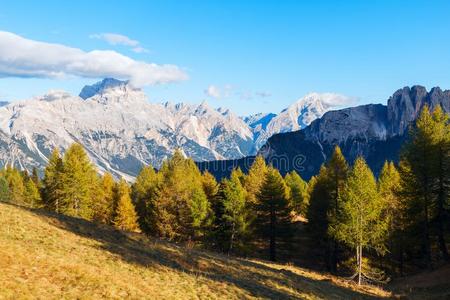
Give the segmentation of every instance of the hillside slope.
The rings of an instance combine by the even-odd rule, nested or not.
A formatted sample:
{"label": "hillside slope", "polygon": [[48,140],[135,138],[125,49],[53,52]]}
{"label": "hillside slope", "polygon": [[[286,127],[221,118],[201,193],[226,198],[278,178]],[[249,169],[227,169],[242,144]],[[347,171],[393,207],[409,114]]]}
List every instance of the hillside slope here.
{"label": "hillside slope", "polygon": [[386,291],[367,287],[360,291],[352,284],[328,275],[324,275],[288,265],[275,264],[259,261],[233,258],[186,248],[172,244],[149,239],[139,234],[131,234],[116,231],[109,227],[96,225],[79,219],[71,218],[40,211],[32,211],[0,203],[0,276],[0,299],[11,299],[38,297],[44,299],[67,298],[200,299],[243,299],[260,298],[283,299],[371,299],[390,296]]}

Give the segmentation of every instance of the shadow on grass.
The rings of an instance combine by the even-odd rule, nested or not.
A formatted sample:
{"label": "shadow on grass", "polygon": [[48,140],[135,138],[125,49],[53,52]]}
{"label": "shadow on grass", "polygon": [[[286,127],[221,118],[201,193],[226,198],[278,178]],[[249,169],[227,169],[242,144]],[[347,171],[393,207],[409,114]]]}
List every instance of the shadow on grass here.
{"label": "shadow on grass", "polygon": [[[87,238],[93,239],[101,243],[101,248],[121,257],[124,261],[146,267],[164,267],[221,282],[229,283],[247,291],[251,296],[275,299],[295,299],[299,297],[288,290],[294,289],[300,293],[333,299],[377,299],[379,298],[339,286],[328,280],[316,280],[302,276],[285,269],[280,270],[263,264],[238,258],[228,259],[223,255],[189,249],[166,242],[148,238],[141,234],[127,233],[116,230],[109,226],[100,225],[77,218],[60,215],[42,210],[28,209],[32,212],[49,218],[51,224],[57,227]],[[266,282],[270,283],[280,288],[271,287]]]}

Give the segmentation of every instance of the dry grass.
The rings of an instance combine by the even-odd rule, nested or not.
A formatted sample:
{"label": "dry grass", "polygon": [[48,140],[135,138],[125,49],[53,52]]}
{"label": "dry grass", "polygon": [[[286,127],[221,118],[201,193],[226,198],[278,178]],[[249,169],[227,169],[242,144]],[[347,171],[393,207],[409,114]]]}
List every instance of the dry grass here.
{"label": "dry grass", "polygon": [[276,264],[260,261],[232,258],[208,252],[188,249],[172,244],[148,239],[141,235],[119,232],[105,226],[100,226],[81,220],[57,215],[41,211],[32,211],[0,203],[0,299],[37,298],[43,299],[68,298],[86,299],[99,298],[162,299],[248,299],[259,298],[282,299],[369,299],[391,296],[387,291],[372,287],[366,287],[359,289],[354,285],[334,277],[287,265]]}

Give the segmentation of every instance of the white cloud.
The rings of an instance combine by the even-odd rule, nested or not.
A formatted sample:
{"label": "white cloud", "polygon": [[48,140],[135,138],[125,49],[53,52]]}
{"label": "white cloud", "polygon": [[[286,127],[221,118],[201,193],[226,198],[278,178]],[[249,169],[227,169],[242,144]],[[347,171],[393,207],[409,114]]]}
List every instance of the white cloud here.
{"label": "white cloud", "polygon": [[94,50],[89,52],[59,44],[48,43],[30,40],[9,32],[0,31],[0,77],[27,77],[60,78],[75,76],[92,78],[111,77],[130,80],[135,86],[142,86],[186,80],[189,76],[178,67],[174,65],[161,65],[134,60],[117,52],[109,50]]}
{"label": "white cloud", "polygon": [[354,97],[347,96],[335,93],[320,93],[319,95],[321,99],[322,102],[330,106],[343,106],[355,104],[358,100],[358,98]]}
{"label": "white cloud", "polygon": [[204,91],[206,95],[210,96],[210,97],[218,99],[219,97],[220,99],[222,95],[220,90],[217,86],[211,85],[209,85],[207,89]]}
{"label": "white cloud", "polygon": [[98,34],[93,34],[89,35],[90,38],[103,40],[111,45],[121,45],[131,47],[131,49],[130,50],[136,53],[149,53],[149,50],[141,46],[140,42],[136,40],[132,39],[127,36],[121,34],[113,33],[102,33]]}
{"label": "white cloud", "polygon": [[138,53],[147,53],[151,52],[147,49],[139,46],[137,47],[135,47],[131,49],[133,52]]}
{"label": "white cloud", "polygon": [[127,46],[134,47],[138,46],[140,44],[139,41],[131,39],[128,37],[124,35],[113,33],[103,33],[99,34],[92,34],[89,36],[90,38],[103,40],[112,45],[123,45]]}

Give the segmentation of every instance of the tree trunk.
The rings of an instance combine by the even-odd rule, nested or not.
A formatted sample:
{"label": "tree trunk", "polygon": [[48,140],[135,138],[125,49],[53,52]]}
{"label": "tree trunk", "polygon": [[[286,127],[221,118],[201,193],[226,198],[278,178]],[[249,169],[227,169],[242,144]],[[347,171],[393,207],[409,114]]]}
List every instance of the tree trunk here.
{"label": "tree trunk", "polygon": [[437,221],[438,231],[438,241],[441,252],[444,260],[448,261],[449,257],[444,236],[444,228],[443,224],[444,218],[443,219],[444,212],[445,194],[444,179],[444,175],[443,158],[444,154],[440,150],[439,157],[439,185],[437,209],[438,209]]}
{"label": "tree trunk", "polygon": [[232,227],[232,233],[230,239],[230,243],[228,251],[228,256],[231,253],[233,245],[235,233],[235,222],[233,222]]}
{"label": "tree trunk", "polygon": [[357,246],[358,258],[357,257],[358,265],[358,285],[361,285],[362,281],[362,259],[363,261],[362,254],[362,246]]}
{"label": "tree trunk", "polygon": [[424,237],[425,255],[426,263],[427,267],[432,269],[433,268],[432,264],[431,255],[431,247],[429,233],[428,209],[428,195],[425,196],[424,215]]}
{"label": "tree trunk", "polygon": [[276,218],[274,209],[272,204],[271,203],[270,216],[270,260],[272,261],[276,261],[276,231],[275,233],[276,227]]}

